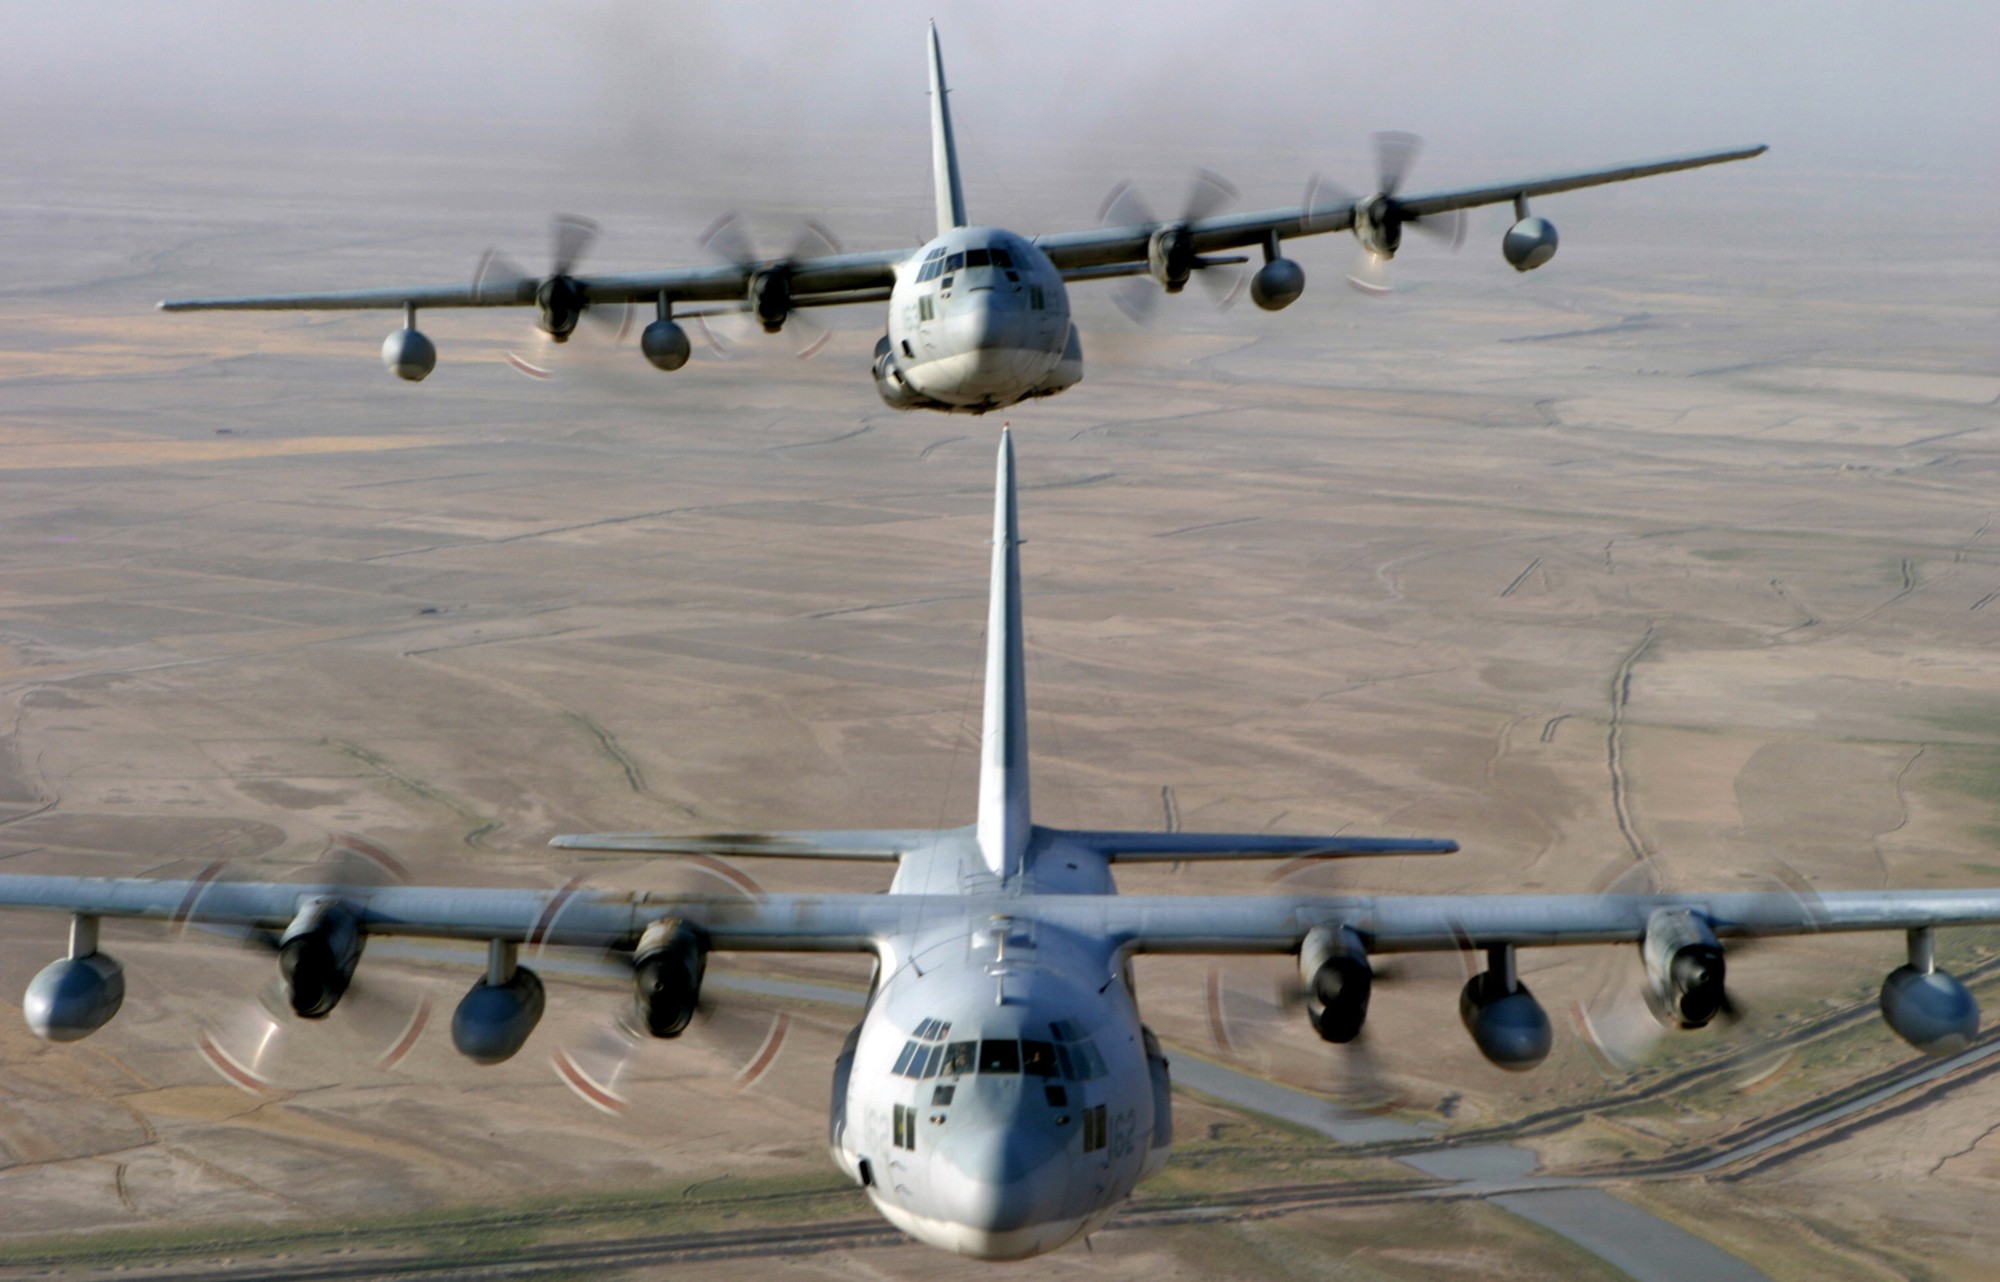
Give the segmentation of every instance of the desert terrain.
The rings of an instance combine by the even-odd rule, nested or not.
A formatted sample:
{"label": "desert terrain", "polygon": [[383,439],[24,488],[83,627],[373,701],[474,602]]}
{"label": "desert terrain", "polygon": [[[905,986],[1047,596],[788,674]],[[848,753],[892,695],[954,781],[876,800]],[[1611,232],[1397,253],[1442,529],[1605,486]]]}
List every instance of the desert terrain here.
{"label": "desert terrain", "polygon": [[[1669,888],[1917,889],[2000,883],[2000,422],[1991,190],[1930,191],[1921,235],[1900,235],[1898,196],[1865,176],[1794,170],[1780,157],[1545,203],[1564,240],[1554,264],[1524,278],[1499,259],[1500,213],[1477,221],[1461,255],[1413,241],[1387,301],[1342,287],[1351,241],[1302,244],[1309,292],[1287,313],[1216,312],[1193,290],[1142,332],[1080,284],[1087,381],[1062,397],[1007,413],[1019,449],[1036,818],[1055,825],[1379,832],[1459,838],[1461,855],[1300,871],[1163,867],[1120,874],[1132,892],[1585,891],[1639,870]],[[589,333],[531,382],[503,358],[536,351],[525,315],[426,314],[441,363],[422,387],[397,384],[375,360],[389,315],[156,315],[161,296],[454,279],[494,239],[530,262],[542,217],[506,167],[356,145],[61,154],[14,139],[0,198],[11,263],[0,311],[0,872],[288,877],[354,840],[390,851],[423,882],[673,887],[691,874],[662,862],[561,857],[544,846],[558,832],[950,826],[971,818],[993,445],[1000,419],[891,413],[866,380],[878,312],[851,308],[815,361],[751,340],[669,376]],[[599,1227],[865,1219],[823,1153],[827,1070],[852,1010],[748,991],[775,979],[861,991],[860,961],[719,962],[755,1039],[781,1009],[788,1033],[770,1070],[740,1089],[744,1038],[718,1025],[647,1053],[624,1115],[590,1110],[549,1069],[552,1049],[586,1040],[620,1000],[614,982],[550,962],[550,1014],[516,1061],[481,1070],[455,1057],[440,1021],[389,1069],[368,1029],[336,1019],[286,1041],[269,1091],[219,1077],[197,1042],[231,1036],[270,979],[268,957],[217,938],[106,924],[131,989],[117,1021],[77,1046],[41,1045],[17,1017],[21,989],[61,947],[62,920],[15,912],[0,927],[0,1270],[110,1268],[112,1248],[335,1231],[420,1245],[563,1203]],[[1454,1018],[1459,961],[1413,962],[1378,987],[1368,1040],[1373,1104],[1449,1137],[1572,1110],[1521,1137],[1548,1170],[1607,1170],[1615,1194],[1781,1278],[1985,1277],[1999,1240],[1999,1087],[1978,1077],[1795,1154],[1706,1175],[1617,1172],[1700,1146],[1914,1059],[1864,1008],[1904,945],[1887,938],[1804,938],[1745,952],[1731,973],[1747,1013],[1736,1026],[1669,1040],[1639,1069],[1601,1064],[1572,1023],[1638,978],[1624,950],[1530,952],[1523,971],[1560,1028],[1549,1063],[1519,1078],[1484,1064]],[[1109,1231],[1032,1267],[1056,1277],[1621,1277],[1575,1245],[1477,1198],[1268,1211],[1146,1227],[1146,1204],[1308,1181],[1395,1182],[1409,1171],[1202,1094],[1179,1098],[1182,1157]],[[1357,1073],[1298,1019],[1218,1046],[1204,961],[1141,959],[1142,1003],[1171,1051],[1349,1100]],[[605,268],[684,260],[709,217],[737,202],[787,236],[777,192],[710,176],[666,202],[644,181],[598,188]],[[862,248],[898,243],[926,220],[921,153],[823,172],[821,216]],[[975,1277],[995,1271],[885,1240],[764,1261],[762,1272],[815,1277]],[[1065,154],[1006,189],[1019,230],[1086,219],[1116,160]],[[376,1002],[447,1013],[478,958],[382,947],[362,967]],[[768,862],[745,869],[769,889],[880,888],[881,869]],[[2000,935],[1948,933],[1947,964],[1983,964]],[[1217,988],[1261,994],[1277,971],[1230,963]],[[1292,193],[1291,158],[1250,153],[1241,172],[1280,172],[1270,204]],[[722,1261],[677,1265],[677,1278],[741,1273]]]}

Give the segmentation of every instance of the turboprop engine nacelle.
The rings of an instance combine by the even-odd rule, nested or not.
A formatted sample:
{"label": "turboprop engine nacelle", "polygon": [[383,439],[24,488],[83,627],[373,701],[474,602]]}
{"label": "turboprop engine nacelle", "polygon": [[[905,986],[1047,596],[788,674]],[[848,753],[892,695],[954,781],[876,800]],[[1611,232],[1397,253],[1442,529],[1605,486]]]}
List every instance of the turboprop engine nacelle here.
{"label": "turboprop engine nacelle", "polygon": [[1976,1001],[1960,979],[1935,967],[1933,935],[1929,928],[1909,931],[1909,962],[1888,974],[1880,990],[1879,1001],[1885,1020],[1897,1035],[1920,1051],[1933,1055],[1950,1055],[1967,1047],[1979,1029],[1980,1011]]}
{"label": "turboprop engine nacelle", "polygon": [[538,311],[538,326],[553,342],[564,343],[574,331],[588,301],[582,286],[568,275],[556,274],[541,282],[536,292],[535,301]]}
{"label": "turboprop engine nacelle", "polygon": [[1192,236],[1184,226],[1170,225],[1155,231],[1148,241],[1148,270],[1168,294],[1178,293],[1185,287],[1196,264],[1196,255]]}
{"label": "turboprop engine nacelle", "polygon": [[665,918],[648,925],[633,956],[634,1006],[640,1023],[654,1038],[678,1037],[688,1026],[697,1008],[709,945],[705,933],[681,918]]}
{"label": "turboprop engine nacelle", "polygon": [[1663,909],[1651,914],[1640,947],[1647,977],[1649,1005],[1660,1020],[1687,1030],[1704,1027],[1725,1007],[1726,963],[1722,948],[1704,918],[1689,909]]}
{"label": "turboprop engine nacelle", "polygon": [[1365,251],[1381,259],[1393,258],[1401,244],[1402,208],[1386,195],[1379,195],[1355,206],[1352,233]]}
{"label": "turboprop engine nacelle", "polygon": [[546,1003],[543,984],[532,970],[514,963],[514,944],[497,940],[490,948],[488,974],[469,990],[454,1012],[451,1035],[457,1051],[477,1063],[488,1065],[503,1062],[519,1051],[540,1020]]}
{"label": "turboprop engine nacelle", "polygon": [[1557,229],[1546,219],[1535,216],[1524,216],[1510,227],[1503,237],[1502,252],[1507,262],[1520,272],[1527,272],[1547,263],[1555,255],[1558,245]]}
{"label": "turboprop engine nacelle", "polygon": [[1308,1014],[1315,1031],[1327,1042],[1348,1043],[1358,1037],[1366,1018],[1372,987],[1373,973],[1360,938],[1347,927],[1320,926],[1309,932],[1302,944],[1299,957],[1300,973],[1306,989]]}
{"label": "turboprop engine nacelle", "polygon": [[280,938],[278,948],[279,967],[292,1011],[304,1019],[324,1018],[334,1009],[350,984],[361,954],[363,936],[354,915],[334,897],[315,897],[304,902],[295,918]]}
{"label": "turboprop engine nacelle", "polygon": [[1489,968],[1469,980],[1460,994],[1460,1017],[1482,1055],[1492,1064],[1509,1071],[1524,1071],[1535,1067],[1547,1056],[1552,1044],[1552,1030],[1548,1015],[1516,975],[1512,947],[1489,949]]}

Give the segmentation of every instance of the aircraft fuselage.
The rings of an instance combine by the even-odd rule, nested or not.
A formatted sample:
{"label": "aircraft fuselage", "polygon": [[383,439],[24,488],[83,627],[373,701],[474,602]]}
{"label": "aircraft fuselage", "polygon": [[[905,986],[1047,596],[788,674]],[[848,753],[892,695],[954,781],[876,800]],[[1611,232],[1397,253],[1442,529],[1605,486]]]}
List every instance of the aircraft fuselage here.
{"label": "aircraft fuselage", "polygon": [[[1110,942],[1007,913],[1010,896],[995,893],[992,914],[981,921],[956,920],[896,941],[868,1010],[837,1063],[830,1137],[835,1163],[864,1186],[885,1219],[931,1245],[981,1259],[1018,1259],[1047,1252],[1097,1227],[1168,1154],[1172,1130],[1167,1065],[1140,1020],[1124,958]],[[949,838],[926,859],[940,872],[975,867],[976,854],[960,861]]]}
{"label": "aircraft fuselage", "polygon": [[1043,252],[1023,236],[992,227],[960,227],[937,236],[902,265],[892,289],[886,336],[878,346],[875,368],[878,389],[891,407],[981,413],[1063,390],[1081,379],[1081,354],[1061,273]]}

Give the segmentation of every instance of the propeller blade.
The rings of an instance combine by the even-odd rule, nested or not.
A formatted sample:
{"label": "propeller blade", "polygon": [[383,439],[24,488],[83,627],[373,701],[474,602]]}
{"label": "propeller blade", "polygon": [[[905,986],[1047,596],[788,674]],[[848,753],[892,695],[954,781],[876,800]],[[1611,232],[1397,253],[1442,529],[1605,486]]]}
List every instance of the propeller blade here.
{"label": "propeller blade", "polygon": [[628,300],[619,303],[596,304],[585,309],[583,317],[593,323],[613,346],[622,344],[628,336],[632,327],[635,310]]}
{"label": "propeller blade", "polygon": [[600,227],[596,222],[575,214],[557,214],[553,220],[552,237],[552,276],[567,276],[599,235]]}
{"label": "propeller blade", "polygon": [[1309,995],[1294,973],[1271,976],[1268,966],[1241,962],[1213,964],[1207,980],[1207,1018],[1211,1042],[1220,1056],[1265,1073],[1271,1071],[1283,1052],[1293,1057],[1296,1072],[1299,1053],[1310,1054],[1313,1074],[1325,1074],[1319,1087],[1342,1108],[1361,1112],[1383,1112],[1402,1105],[1405,1095],[1389,1081],[1364,1032],[1353,1041],[1339,1045],[1323,1043],[1311,1033],[1305,1007]]}
{"label": "propeller blade", "polygon": [[1347,1110],[1368,1114],[1383,1114],[1404,1106],[1407,1102],[1407,1095],[1390,1081],[1373,1049],[1372,1038],[1365,1028],[1353,1041],[1337,1047],[1331,1061],[1333,1068],[1333,1081],[1326,1093]]}
{"label": "propeller blade", "polygon": [[1422,140],[1415,134],[1397,131],[1376,133],[1374,140],[1377,160],[1378,188],[1382,194],[1393,197],[1400,188],[1422,146]]}
{"label": "propeller blade", "polygon": [[1363,248],[1358,251],[1355,265],[1347,277],[1347,281],[1355,290],[1371,296],[1384,297],[1394,292],[1389,270],[1389,260]]}
{"label": "propeller blade", "polygon": [[505,359],[510,366],[525,376],[539,380],[548,380],[554,377],[554,369],[547,363],[554,346],[546,336],[536,331],[539,350],[534,360],[510,349],[505,355]]}
{"label": "propeller blade", "polygon": [[1630,964],[1616,968],[1617,972],[1590,1001],[1577,1003],[1571,1013],[1578,1035],[1592,1053],[1607,1078],[1626,1077],[1645,1064],[1668,1032],[1644,992],[1644,974],[1633,975]]}
{"label": "propeller blade", "polygon": [[1135,226],[1151,226],[1157,222],[1146,203],[1128,179],[1113,186],[1098,210],[1098,225],[1112,227]]}
{"label": "propeller blade", "polygon": [[1241,197],[1238,189],[1226,179],[1208,169],[1196,168],[1189,193],[1183,207],[1182,221],[1192,222],[1215,216],[1234,204]]}
{"label": "propeller blade", "polygon": [[737,211],[727,211],[714,220],[698,239],[698,243],[721,263],[742,267],[747,267],[761,261]]}
{"label": "propeller blade", "polygon": [[612,1115],[623,1112],[630,1102],[622,1087],[627,1072],[636,1058],[644,1038],[623,1019],[615,1019],[599,1025],[581,1042],[571,1047],[557,1047],[550,1060],[560,1080],[591,1107]]}
{"label": "propeller blade", "polygon": [[1249,284],[1250,275],[1239,266],[1219,266],[1198,270],[1196,275],[1218,309],[1225,311],[1231,308],[1242,296]]}
{"label": "propeller blade", "polygon": [[1311,233],[1326,229],[1336,217],[1348,214],[1356,202],[1355,196],[1344,188],[1315,174],[1309,178],[1302,201],[1301,231]]}
{"label": "propeller blade", "polygon": [[787,331],[799,331],[795,336],[795,340],[803,340],[803,345],[796,348],[794,355],[800,359],[809,359],[818,354],[833,338],[833,331],[822,323],[802,316],[794,315],[787,323]]}
{"label": "propeller blade", "polygon": [[474,273],[472,287],[475,298],[489,298],[518,299],[525,290],[532,290],[539,282],[503,253],[493,248],[488,248],[481,256]]}
{"label": "propeller blade", "polygon": [[1149,276],[1139,276],[1123,280],[1111,289],[1111,298],[1115,305],[1135,324],[1146,325],[1152,318],[1163,292]]}
{"label": "propeller blade", "polygon": [[817,219],[806,218],[794,238],[788,258],[793,260],[840,254],[844,252],[843,246],[835,234]]}
{"label": "propeller blade", "polygon": [[714,356],[723,360],[734,360],[738,354],[734,344],[725,343],[714,327],[709,326],[706,315],[697,313],[690,315],[687,319],[697,331]]}
{"label": "propeller blade", "polygon": [[1455,210],[1442,214],[1407,220],[1404,225],[1437,240],[1448,243],[1454,252],[1461,248],[1465,240],[1467,219],[1464,210]]}

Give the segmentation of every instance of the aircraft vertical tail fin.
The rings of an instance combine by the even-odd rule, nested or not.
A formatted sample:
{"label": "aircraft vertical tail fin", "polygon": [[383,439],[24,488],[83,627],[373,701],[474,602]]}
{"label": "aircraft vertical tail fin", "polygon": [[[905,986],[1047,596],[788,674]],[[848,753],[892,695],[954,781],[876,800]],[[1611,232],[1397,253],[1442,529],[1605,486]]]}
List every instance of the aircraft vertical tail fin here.
{"label": "aircraft vertical tail fin", "polygon": [[929,67],[935,200],[940,234],[967,224],[938,36],[934,21],[929,28]]}
{"label": "aircraft vertical tail fin", "polygon": [[1015,876],[1023,869],[1031,829],[1026,724],[1026,709],[1014,454],[1009,431],[1002,429],[998,455],[977,824],[978,845],[989,869],[1005,878]]}

